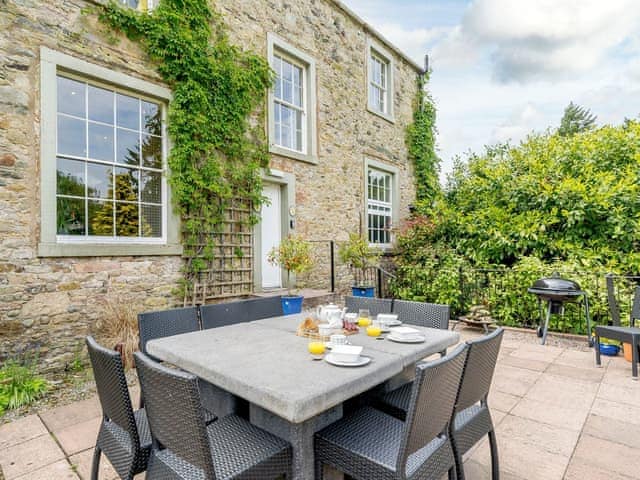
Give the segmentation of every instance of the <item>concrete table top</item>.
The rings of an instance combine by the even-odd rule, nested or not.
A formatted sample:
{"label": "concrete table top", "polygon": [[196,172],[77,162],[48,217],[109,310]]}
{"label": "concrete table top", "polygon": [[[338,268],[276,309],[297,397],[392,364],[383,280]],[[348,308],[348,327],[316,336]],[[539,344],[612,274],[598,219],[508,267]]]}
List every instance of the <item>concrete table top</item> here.
{"label": "concrete table top", "polygon": [[312,361],[307,349],[308,339],[295,335],[295,330],[304,315],[273,318],[200,331],[149,341],[147,349],[152,355],[188,371],[221,388],[281,417],[292,423],[301,423],[345,401],[382,383],[403,371],[405,367],[419,359],[440,351],[458,342],[459,335],[454,332],[423,328],[428,341],[418,344],[399,344],[386,340],[382,341],[360,334],[349,336],[351,343],[364,346],[363,354],[371,357],[372,361],[364,367],[337,367],[322,361]]}

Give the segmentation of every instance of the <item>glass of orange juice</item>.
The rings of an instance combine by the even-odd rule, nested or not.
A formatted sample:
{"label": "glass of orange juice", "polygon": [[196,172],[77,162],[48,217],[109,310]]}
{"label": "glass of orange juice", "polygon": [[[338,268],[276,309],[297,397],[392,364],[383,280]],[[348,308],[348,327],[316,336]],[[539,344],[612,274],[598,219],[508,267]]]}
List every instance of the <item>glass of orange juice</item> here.
{"label": "glass of orange juice", "polygon": [[377,321],[373,321],[371,325],[370,326],[366,328],[367,335],[370,336],[374,337],[378,337],[382,334],[382,329],[380,323]]}
{"label": "glass of orange juice", "polygon": [[321,360],[326,349],[325,344],[320,335],[310,335],[308,339],[308,350],[311,355],[313,360]]}
{"label": "glass of orange juice", "polygon": [[370,325],[371,323],[369,311],[368,309],[359,309],[358,320],[358,325],[362,327],[366,327]]}

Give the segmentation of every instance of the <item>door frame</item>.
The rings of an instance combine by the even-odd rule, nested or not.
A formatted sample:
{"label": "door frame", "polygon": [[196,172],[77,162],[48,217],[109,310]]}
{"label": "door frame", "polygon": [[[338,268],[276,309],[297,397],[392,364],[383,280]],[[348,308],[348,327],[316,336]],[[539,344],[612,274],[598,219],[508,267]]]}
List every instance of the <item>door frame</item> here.
{"label": "door frame", "polygon": [[[281,238],[284,239],[295,230],[295,175],[290,173],[273,169],[266,169],[262,171],[261,176],[263,183],[270,183],[280,186],[281,224]],[[259,221],[254,227],[253,244],[254,256],[253,260],[254,292],[263,292],[262,281],[262,260],[261,256],[262,234],[261,227],[263,222]],[[286,271],[282,268],[281,275],[283,288],[291,288],[287,284]],[[295,275],[291,274],[291,287],[295,286]]]}

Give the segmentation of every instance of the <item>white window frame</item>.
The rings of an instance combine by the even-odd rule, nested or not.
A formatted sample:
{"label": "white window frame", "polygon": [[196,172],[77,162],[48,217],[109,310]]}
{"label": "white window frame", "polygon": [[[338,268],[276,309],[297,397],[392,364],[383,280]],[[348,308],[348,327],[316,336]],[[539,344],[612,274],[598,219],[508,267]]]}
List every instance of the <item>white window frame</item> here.
{"label": "white window frame", "polygon": [[[366,63],[367,67],[367,86],[366,90],[367,104],[367,110],[372,113],[394,123],[394,62],[393,55],[379,43],[368,37],[367,44],[367,59]],[[372,76],[373,59],[375,58],[384,65],[386,76],[385,75],[386,85],[380,85],[375,82]],[[374,87],[379,88],[384,90],[384,107],[382,111],[377,108],[371,101],[371,89]]]}
{"label": "white window frame", "polygon": [[315,59],[273,34],[267,33],[267,52],[269,64],[274,70],[274,60],[276,55],[288,62],[302,68],[303,76],[302,85],[303,91],[302,106],[303,104],[302,152],[276,144],[275,137],[275,120],[274,109],[276,101],[273,87],[268,90],[268,111],[267,115],[268,125],[269,151],[275,154],[314,164],[317,163],[316,101],[316,74]]}
{"label": "white window frame", "polygon": [[[371,246],[379,247],[385,250],[391,249],[394,240],[393,227],[397,224],[399,209],[399,168],[374,159],[369,158],[365,158],[364,165],[364,176],[363,189],[364,195],[364,214],[367,236],[367,240],[369,237],[369,210],[370,206],[379,206],[390,207],[391,227],[390,238],[390,242],[386,243],[370,243]],[[391,176],[391,202],[382,202],[369,199],[368,180],[370,170],[375,170],[387,174]]]}
{"label": "white window frame", "polygon": [[[139,11],[147,12],[152,10],[156,7],[159,0],[138,0],[138,3],[137,7],[129,7],[134,8]],[[125,6],[129,6],[128,0],[119,0],[119,3]]]}
{"label": "white window frame", "polygon": [[[169,148],[166,131],[166,107],[172,96],[168,89],[137,78],[83,61],[74,57],[41,47],[41,155],[40,163],[41,177],[41,228],[38,256],[103,256],[126,255],[178,255],[183,250],[179,243],[179,221],[171,207],[169,186],[166,181],[166,153]],[[95,85],[130,94],[161,104],[163,113],[162,126],[162,149],[165,154],[163,159],[162,190],[163,207],[162,222],[163,238],[124,238],[97,236],[78,236],[58,235],[56,223],[56,167],[57,145],[57,78],[59,74]]]}

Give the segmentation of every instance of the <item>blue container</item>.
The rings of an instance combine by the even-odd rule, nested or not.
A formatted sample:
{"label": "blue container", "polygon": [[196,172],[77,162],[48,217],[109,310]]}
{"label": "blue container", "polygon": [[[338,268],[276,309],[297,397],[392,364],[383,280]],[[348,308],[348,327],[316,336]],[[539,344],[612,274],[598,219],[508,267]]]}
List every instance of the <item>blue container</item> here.
{"label": "blue container", "polygon": [[373,298],[375,295],[375,287],[363,287],[353,286],[352,288],[352,292],[353,296],[362,297],[366,297]]}
{"label": "blue container", "polygon": [[282,296],[281,298],[283,314],[287,315],[299,313],[302,311],[302,307],[303,297],[301,296]]}
{"label": "blue container", "polygon": [[601,343],[600,344],[600,353],[607,356],[617,356],[619,352],[620,348],[618,345],[605,344]]}

